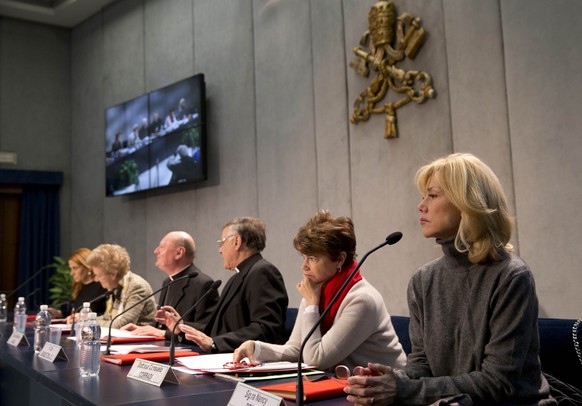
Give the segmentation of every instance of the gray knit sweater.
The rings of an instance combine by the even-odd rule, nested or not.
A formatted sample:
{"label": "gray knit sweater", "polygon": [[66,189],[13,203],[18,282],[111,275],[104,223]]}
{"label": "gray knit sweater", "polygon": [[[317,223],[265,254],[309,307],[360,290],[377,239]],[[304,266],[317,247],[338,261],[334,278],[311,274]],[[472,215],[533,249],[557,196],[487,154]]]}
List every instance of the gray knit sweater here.
{"label": "gray knit sweater", "polygon": [[504,253],[502,261],[483,264],[470,264],[466,254],[459,253],[454,247],[453,240],[437,241],[442,247],[444,256],[426,264],[415,272],[409,283],[408,296],[410,315],[410,335],[412,347],[406,367],[397,373],[397,404],[430,404],[441,398],[463,393],[470,395],[475,404],[556,404],[548,399],[550,386],[542,375],[539,358],[538,304],[533,277],[525,261],[515,255]]}

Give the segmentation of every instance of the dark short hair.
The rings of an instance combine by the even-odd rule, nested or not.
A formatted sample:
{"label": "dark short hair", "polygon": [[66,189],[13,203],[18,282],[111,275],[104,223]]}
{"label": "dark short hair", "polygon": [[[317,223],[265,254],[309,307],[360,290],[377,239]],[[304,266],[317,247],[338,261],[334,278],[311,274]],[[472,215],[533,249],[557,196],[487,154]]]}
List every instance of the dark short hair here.
{"label": "dark short hair", "polygon": [[305,225],[300,228],[293,241],[293,245],[297,251],[305,255],[326,255],[331,259],[335,261],[343,251],[347,254],[343,266],[345,268],[350,267],[356,256],[356,240],[353,222],[348,216],[334,217],[326,210],[319,210]]}

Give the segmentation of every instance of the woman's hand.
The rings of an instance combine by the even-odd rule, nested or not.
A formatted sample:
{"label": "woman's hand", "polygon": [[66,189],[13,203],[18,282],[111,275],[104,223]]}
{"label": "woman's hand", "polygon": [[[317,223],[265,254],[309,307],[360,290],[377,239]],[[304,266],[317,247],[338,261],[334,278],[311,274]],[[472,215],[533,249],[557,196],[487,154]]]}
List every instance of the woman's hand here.
{"label": "woman's hand", "polygon": [[305,278],[296,285],[298,292],[302,295],[306,302],[306,306],[313,305],[319,305],[319,301],[320,297],[322,284],[320,283],[315,283],[309,279]]}
{"label": "woman's hand", "polygon": [[344,392],[348,394],[347,400],[355,404],[394,404],[396,396],[396,381],[394,373],[391,367],[375,363],[369,363],[367,368],[363,368],[359,376],[353,376],[348,378],[348,385],[344,388]]}
{"label": "woman's hand", "polygon": [[255,344],[254,340],[248,340],[239,346],[234,352],[233,358],[233,362],[239,362],[245,358],[247,358],[252,366],[258,365],[254,358]]}
{"label": "woman's hand", "polygon": [[47,309],[52,319],[59,319],[63,318],[63,315],[61,311],[53,308],[51,307],[50,307]]}

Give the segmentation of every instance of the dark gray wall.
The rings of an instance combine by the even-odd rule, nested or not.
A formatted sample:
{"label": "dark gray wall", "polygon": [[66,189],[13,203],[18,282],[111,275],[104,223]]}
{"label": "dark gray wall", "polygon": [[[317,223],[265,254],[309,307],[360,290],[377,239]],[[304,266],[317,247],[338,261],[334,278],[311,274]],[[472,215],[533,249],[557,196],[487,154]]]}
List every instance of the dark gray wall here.
{"label": "dark gray wall", "polygon": [[[576,1],[522,0],[503,1],[455,0],[433,1],[410,0],[396,2],[398,13],[407,11],[421,18],[429,37],[417,58],[401,66],[430,72],[438,97],[420,106],[411,104],[398,111],[399,139],[384,140],[384,118],[376,115],[369,122],[352,125],[348,119],[355,98],[370,83],[347,66],[353,58],[352,50],[367,27],[367,12],[374,1],[348,0],[238,0],[125,0],[115,3],[71,31],[71,104],[61,117],[71,114],[70,145],[62,134],[54,148],[65,148],[71,167],[66,178],[71,191],[70,222],[64,237],[69,249],[112,241],[128,247],[135,270],[158,287],[163,275],[154,268],[153,248],[167,231],[180,228],[195,235],[198,247],[197,265],[216,279],[228,279],[215,243],[224,222],[235,215],[261,216],[267,223],[268,243],[264,254],[283,271],[292,305],[300,303],[294,286],[300,277],[300,259],[290,243],[296,231],[319,207],[354,218],[360,256],[396,229],[405,233],[402,242],[371,255],[362,272],[381,291],[392,314],[407,314],[405,295],[408,278],[419,265],[441,254],[434,241],[421,238],[416,207],[420,197],[411,180],[421,164],[454,151],[472,152],[487,161],[502,179],[518,222],[513,244],[535,272],[542,316],[577,317],[582,303],[577,287],[582,285],[580,241],[582,234],[582,217],[577,213],[582,194],[578,186],[582,152],[580,106],[582,50],[578,44],[582,29],[574,19],[582,13],[582,3]],[[209,121],[210,180],[180,193],[154,192],[136,197],[104,198],[104,110],[112,105],[200,72],[206,75]],[[6,44],[0,50],[1,130],[17,125],[3,101],[16,90],[6,91]],[[5,142],[3,130],[0,147],[22,149],[26,164],[34,160],[13,133]],[[24,144],[36,139],[35,131],[26,131]],[[0,20],[3,26],[26,31],[17,24]],[[2,44],[13,43],[3,35]],[[53,63],[63,64],[64,56]]]}
{"label": "dark gray wall", "polygon": [[75,161],[71,154],[71,116],[70,93],[71,89],[70,38],[71,34],[69,30],[0,17],[0,151],[17,152],[17,166],[7,167],[13,169],[55,171],[64,172],[64,183],[61,189],[60,199],[62,238],[62,245],[68,250],[70,246],[71,217],[67,215],[71,209],[71,163]]}

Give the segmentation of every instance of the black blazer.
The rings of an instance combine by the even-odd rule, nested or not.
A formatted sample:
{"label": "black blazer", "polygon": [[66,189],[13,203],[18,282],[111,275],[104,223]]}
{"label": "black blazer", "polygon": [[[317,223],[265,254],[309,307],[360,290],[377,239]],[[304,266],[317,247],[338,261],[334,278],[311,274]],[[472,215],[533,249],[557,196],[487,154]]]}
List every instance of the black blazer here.
{"label": "black blazer", "polygon": [[[214,281],[200,270],[193,263],[187,268],[175,276],[180,277],[189,274],[198,273],[197,277],[184,279],[173,284],[167,289],[161,291],[159,304],[173,306],[180,315],[184,315],[199,299],[205,293],[206,293]],[[197,306],[191,313],[184,318],[185,322],[200,330],[203,330],[215,310],[219,300],[219,295],[217,291],[213,290]],[[172,334],[164,325],[157,325],[156,327],[166,329],[165,338],[170,339]],[[170,281],[169,277],[163,281],[163,286],[167,285]],[[180,329],[176,328],[176,335],[180,334]]]}
{"label": "black blazer", "polygon": [[246,340],[258,340],[271,343],[282,344],[286,341],[285,320],[288,303],[288,296],[282,276],[276,267],[262,258],[261,254],[257,253],[247,259],[237,266],[240,272],[229,279],[222,292],[219,304],[204,332],[213,338],[218,352],[232,352]]}

